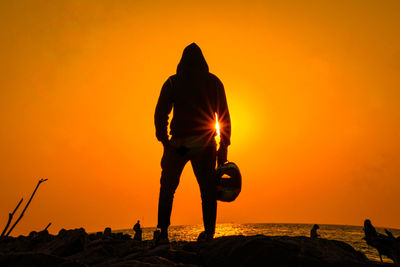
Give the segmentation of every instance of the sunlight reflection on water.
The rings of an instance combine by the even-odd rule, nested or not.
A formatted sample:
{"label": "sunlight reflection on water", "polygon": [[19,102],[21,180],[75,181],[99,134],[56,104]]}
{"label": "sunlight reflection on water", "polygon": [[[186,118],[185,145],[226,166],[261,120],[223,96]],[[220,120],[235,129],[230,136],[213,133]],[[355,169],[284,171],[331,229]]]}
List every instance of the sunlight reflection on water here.
{"label": "sunlight reflection on water", "polygon": [[[294,224],[272,223],[260,223],[240,224],[228,223],[226,224],[217,224],[215,237],[235,235],[244,235],[248,236],[262,234],[272,236],[309,236],[312,225],[310,224]],[[329,225],[320,225],[320,229],[318,231],[322,238],[343,241],[351,245],[357,250],[361,251],[370,259],[379,261],[379,257],[376,249],[368,246],[364,240],[361,240],[364,236],[363,230],[361,226]],[[169,234],[171,241],[195,241],[200,233],[203,229],[203,225],[183,225],[179,226],[171,226]],[[143,230],[143,239],[148,240],[153,238],[153,231],[157,228],[145,227]],[[390,229],[395,236],[400,236],[400,229]],[[121,232],[133,235],[134,234],[133,230],[122,230],[117,232]],[[393,262],[389,259],[383,257],[385,262]],[[383,229],[377,227],[377,231],[383,233]]]}

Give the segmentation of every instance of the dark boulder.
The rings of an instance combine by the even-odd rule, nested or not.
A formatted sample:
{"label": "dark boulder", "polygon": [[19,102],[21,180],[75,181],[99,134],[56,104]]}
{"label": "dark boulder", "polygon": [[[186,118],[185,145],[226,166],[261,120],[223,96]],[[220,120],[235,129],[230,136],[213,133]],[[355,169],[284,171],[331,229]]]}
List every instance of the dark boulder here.
{"label": "dark boulder", "polygon": [[259,235],[257,236],[233,236],[217,238],[210,242],[202,245],[199,249],[199,254],[202,261],[201,264],[205,266],[261,266],[294,266],[356,266],[378,266],[373,262],[369,261],[366,256],[349,245],[343,242],[324,239],[312,239],[307,237],[267,236]]}
{"label": "dark boulder", "polygon": [[45,232],[33,233],[29,237],[5,238],[0,240],[0,266],[201,266],[205,267],[224,266],[247,266],[310,267],[325,266],[330,267],[339,266],[343,267],[368,266],[394,266],[393,264],[373,262],[367,259],[365,255],[343,242],[318,238],[278,236],[230,236],[217,238],[208,242],[189,242],[181,241],[154,247],[154,240],[139,241],[128,238],[121,234],[107,233],[108,238],[104,238],[104,233],[88,235],[82,228],[73,230],[61,230],[56,237]]}
{"label": "dark boulder", "polygon": [[41,252],[57,256],[64,257],[69,256],[75,254],[84,250],[86,245],[87,234],[83,228],[78,229],[70,230],[61,230],[57,236],[45,246],[41,248]]}
{"label": "dark boulder", "polygon": [[112,232],[111,228],[107,227],[107,229],[106,227],[103,234],[103,238],[111,238]]}
{"label": "dark boulder", "polygon": [[43,267],[51,267],[55,266],[62,267],[83,267],[87,266],[78,262],[63,258],[52,255],[45,254],[41,253],[18,253],[14,254],[0,255],[0,266],[5,267],[31,267],[29,266],[36,267],[38,266]]}

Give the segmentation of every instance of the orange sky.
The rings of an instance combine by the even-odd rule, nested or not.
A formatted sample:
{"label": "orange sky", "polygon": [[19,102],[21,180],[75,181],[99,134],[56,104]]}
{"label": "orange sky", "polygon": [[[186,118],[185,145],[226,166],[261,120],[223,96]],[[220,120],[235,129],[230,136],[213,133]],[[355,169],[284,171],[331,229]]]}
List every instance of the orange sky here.
{"label": "orange sky", "polygon": [[[212,72],[224,83],[232,120],[232,142],[228,157],[240,166],[243,177],[242,193],[234,203],[223,203],[219,205],[217,222],[293,222],[361,225],[366,217],[376,225],[400,228],[400,179],[400,93],[399,89],[400,61],[400,38],[399,1],[300,1],[219,1],[203,1],[199,3],[184,1],[94,1],[1,1],[0,6],[0,86],[0,229],[4,227],[8,217],[20,198],[28,199],[39,178],[49,178],[40,188],[24,217],[14,231],[14,235],[42,229],[52,221],[50,232],[56,232],[61,228],[85,227],[87,231],[97,231],[109,226],[114,229],[129,228],[140,218],[144,226],[156,226],[156,220],[162,147],[156,140],[153,122],[154,109],[162,85],[169,75],[174,74],[184,47],[194,41],[201,47]],[[201,224],[200,192],[189,163],[184,171],[175,199],[171,224]]]}

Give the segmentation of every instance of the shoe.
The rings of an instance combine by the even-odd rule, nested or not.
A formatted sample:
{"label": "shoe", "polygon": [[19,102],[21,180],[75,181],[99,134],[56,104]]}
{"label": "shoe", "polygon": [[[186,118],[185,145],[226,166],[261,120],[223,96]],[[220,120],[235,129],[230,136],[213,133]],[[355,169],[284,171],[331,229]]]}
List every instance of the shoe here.
{"label": "shoe", "polygon": [[206,233],[205,231],[204,231],[200,233],[197,239],[197,242],[204,242],[211,241],[213,238],[213,234]]}

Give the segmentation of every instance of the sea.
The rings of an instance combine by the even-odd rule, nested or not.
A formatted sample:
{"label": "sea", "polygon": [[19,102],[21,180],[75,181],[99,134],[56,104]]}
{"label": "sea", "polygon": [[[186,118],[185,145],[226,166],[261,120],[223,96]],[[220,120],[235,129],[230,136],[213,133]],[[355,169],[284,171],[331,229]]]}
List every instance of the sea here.
{"label": "sea", "polygon": [[[234,235],[240,235],[249,236],[261,234],[268,236],[309,236],[313,224],[299,224],[277,223],[249,223],[245,224],[227,223],[223,223],[221,224],[217,224],[215,237]],[[341,241],[345,242],[362,252],[370,259],[376,261],[380,261],[379,256],[375,248],[368,246],[363,238],[364,234],[362,226],[336,225],[319,224],[320,228],[318,232],[322,238]],[[179,226],[170,226],[169,231],[169,237],[171,241],[195,241],[200,232],[203,231],[203,225],[181,225]],[[153,233],[156,228],[150,227],[144,227],[142,236],[144,240],[151,240],[153,237]],[[135,233],[132,229],[124,229],[126,230],[114,231],[132,235]],[[389,230],[396,236],[400,236],[400,229],[395,229],[385,228]],[[384,233],[384,228],[377,227],[376,230],[381,233]],[[391,260],[383,256],[383,262],[392,262]]]}

